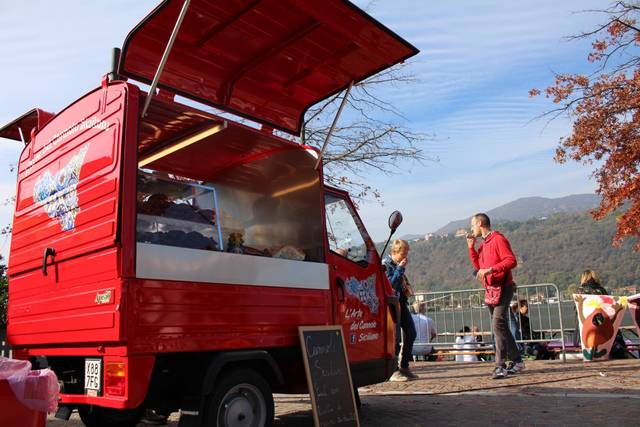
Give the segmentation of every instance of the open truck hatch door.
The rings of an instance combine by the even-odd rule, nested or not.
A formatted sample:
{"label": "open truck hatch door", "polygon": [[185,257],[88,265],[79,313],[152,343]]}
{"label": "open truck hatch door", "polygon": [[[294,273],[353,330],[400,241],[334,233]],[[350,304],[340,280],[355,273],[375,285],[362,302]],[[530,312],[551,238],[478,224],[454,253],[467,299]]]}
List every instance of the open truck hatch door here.
{"label": "open truck hatch door", "polygon": [[0,138],[4,138],[22,141],[26,144],[30,143],[32,129],[39,130],[55,115],[38,108],[33,108],[14,120],[1,127],[0,128]]}
{"label": "open truck hatch door", "polygon": [[[417,49],[346,0],[302,1],[276,0],[191,0],[159,80],[159,87],[183,96],[296,135],[300,132],[304,114],[310,106],[348,87],[352,81],[358,82],[418,53]],[[118,70],[119,74],[146,83],[152,82],[184,2],[180,0],[166,0],[130,32],[125,41]]]}

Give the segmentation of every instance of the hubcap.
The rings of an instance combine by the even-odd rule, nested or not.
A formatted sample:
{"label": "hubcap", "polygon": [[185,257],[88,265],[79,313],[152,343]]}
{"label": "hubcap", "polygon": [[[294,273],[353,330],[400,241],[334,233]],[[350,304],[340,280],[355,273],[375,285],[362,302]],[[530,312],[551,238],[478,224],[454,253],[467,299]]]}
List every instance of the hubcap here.
{"label": "hubcap", "polygon": [[266,421],[266,404],[263,396],[259,389],[253,385],[249,384],[239,384],[230,389],[225,395],[221,401],[218,410],[218,425],[226,427],[260,427],[265,425]]}

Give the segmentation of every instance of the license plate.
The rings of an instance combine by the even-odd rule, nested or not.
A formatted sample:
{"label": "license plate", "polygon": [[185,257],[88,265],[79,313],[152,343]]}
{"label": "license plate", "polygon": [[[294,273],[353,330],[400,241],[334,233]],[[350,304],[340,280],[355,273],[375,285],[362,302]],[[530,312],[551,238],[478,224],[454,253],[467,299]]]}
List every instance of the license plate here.
{"label": "license plate", "polygon": [[101,389],[102,371],[102,359],[85,358],[85,393],[90,395],[97,396]]}

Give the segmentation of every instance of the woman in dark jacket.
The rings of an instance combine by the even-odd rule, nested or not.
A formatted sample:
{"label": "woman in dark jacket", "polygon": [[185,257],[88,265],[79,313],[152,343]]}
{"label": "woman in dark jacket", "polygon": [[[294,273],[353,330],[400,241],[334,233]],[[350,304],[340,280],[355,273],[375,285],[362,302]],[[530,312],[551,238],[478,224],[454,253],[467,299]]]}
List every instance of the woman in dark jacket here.
{"label": "woman in dark jacket", "polygon": [[605,288],[601,284],[601,282],[598,276],[594,271],[590,270],[585,270],[582,274],[580,282],[580,286],[576,293],[582,294],[605,295],[609,294]]}

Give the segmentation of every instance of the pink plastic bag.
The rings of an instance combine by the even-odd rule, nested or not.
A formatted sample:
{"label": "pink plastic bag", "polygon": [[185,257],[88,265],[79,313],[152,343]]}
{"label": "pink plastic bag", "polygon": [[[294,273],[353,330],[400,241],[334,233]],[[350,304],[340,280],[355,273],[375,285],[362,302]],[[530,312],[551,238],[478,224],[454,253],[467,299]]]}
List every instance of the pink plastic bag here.
{"label": "pink plastic bag", "polygon": [[35,370],[31,371],[31,363],[23,360],[18,360],[0,357],[0,380],[4,380],[8,382],[17,400],[27,407],[34,410],[42,412],[55,412],[57,408],[59,396],[59,388],[57,378],[54,372],[49,369]]}

